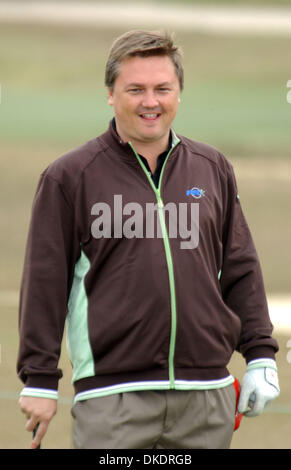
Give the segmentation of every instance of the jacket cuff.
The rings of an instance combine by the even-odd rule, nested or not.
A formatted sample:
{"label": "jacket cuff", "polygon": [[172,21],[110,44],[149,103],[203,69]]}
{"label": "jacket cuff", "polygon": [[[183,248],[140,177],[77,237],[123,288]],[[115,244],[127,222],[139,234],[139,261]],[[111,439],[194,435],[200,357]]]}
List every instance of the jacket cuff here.
{"label": "jacket cuff", "polygon": [[271,359],[275,361],[275,352],[274,348],[266,346],[260,346],[258,347],[252,348],[246,352],[245,357],[247,363],[258,359],[265,358]]}
{"label": "jacket cuff", "polygon": [[32,374],[27,376],[24,387],[19,396],[29,396],[34,397],[58,399],[58,385],[59,377],[47,375],[42,375]]}
{"label": "jacket cuff", "polygon": [[274,369],[276,372],[277,370],[277,366],[275,360],[268,358],[259,358],[261,359],[254,360],[249,362],[247,366],[247,371],[260,368],[267,368]]}

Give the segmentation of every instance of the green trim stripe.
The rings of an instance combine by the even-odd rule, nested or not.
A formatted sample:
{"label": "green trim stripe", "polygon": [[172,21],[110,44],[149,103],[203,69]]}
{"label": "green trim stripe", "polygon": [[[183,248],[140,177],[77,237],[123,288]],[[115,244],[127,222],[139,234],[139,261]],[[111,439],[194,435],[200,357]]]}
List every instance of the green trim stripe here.
{"label": "green trim stripe", "polygon": [[[158,381],[136,382],[113,385],[113,386],[98,388],[83,392],[78,393],[74,398],[74,402],[76,402],[93,398],[108,396],[113,394],[137,391],[158,390],[164,390],[164,391],[172,389],[172,383],[168,380],[166,381]],[[207,390],[224,388],[230,385],[234,382],[234,378],[230,375],[227,377],[222,379],[207,381],[190,381],[176,380],[173,387],[177,390],[185,391],[196,390]]]}
{"label": "green trim stripe", "polygon": [[32,397],[43,398],[58,399],[58,391],[54,390],[40,388],[28,387],[24,387],[22,391],[20,392],[20,396],[27,396]]}
{"label": "green trim stripe", "polygon": [[171,250],[165,221],[165,217],[163,209],[162,200],[159,195],[159,213],[161,225],[166,256],[168,268],[169,283],[170,287],[171,297],[171,334],[170,338],[169,359],[169,373],[171,388],[175,388],[174,362],[175,346],[176,340],[177,320],[176,297],[175,285],[173,264]]}
{"label": "green trim stripe", "polygon": [[250,361],[247,366],[247,371],[248,371],[259,368],[271,368],[277,371],[277,367],[276,363],[273,359],[269,358],[261,358],[259,359]]}
{"label": "green trim stripe", "polygon": [[68,354],[70,358],[73,368],[73,373],[72,382],[86,377],[95,376],[94,360],[89,339],[88,322],[88,301],[84,281],[86,275],[90,268],[90,261],[82,250],[81,255],[75,266],[74,278],[68,303],[69,312],[66,321],[66,337]]}
{"label": "green trim stripe", "polygon": [[175,388],[174,361],[176,337],[177,321],[176,296],[173,263],[171,249],[165,220],[165,216],[163,208],[164,204],[161,195],[161,184],[165,166],[174,148],[179,144],[180,140],[172,130],[172,146],[165,159],[161,172],[158,188],[157,189],[153,182],[151,176],[131,142],[128,142],[133,151],[145,174],[156,196],[158,209],[159,218],[161,226],[165,251],[168,270],[171,301],[171,331],[169,353],[168,362],[169,360],[169,368],[170,388]]}

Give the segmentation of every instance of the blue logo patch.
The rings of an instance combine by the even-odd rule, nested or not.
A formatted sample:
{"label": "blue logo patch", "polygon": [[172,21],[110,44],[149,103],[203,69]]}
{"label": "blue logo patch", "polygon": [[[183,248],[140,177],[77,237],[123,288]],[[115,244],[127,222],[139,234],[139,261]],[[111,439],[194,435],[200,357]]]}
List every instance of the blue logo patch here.
{"label": "blue logo patch", "polygon": [[194,187],[191,189],[186,191],[186,196],[190,196],[191,195],[194,199],[198,199],[204,196],[205,196],[205,190],[197,188],[198,187]]}

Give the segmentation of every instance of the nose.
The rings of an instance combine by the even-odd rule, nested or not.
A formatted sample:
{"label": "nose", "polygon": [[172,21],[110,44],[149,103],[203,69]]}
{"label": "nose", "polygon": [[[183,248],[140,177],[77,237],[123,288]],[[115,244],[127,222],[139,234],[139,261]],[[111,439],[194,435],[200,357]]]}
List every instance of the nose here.
{"label": "nose", "polygon": [[142,106],[145,108],[153,108],[159,105],[159,103],[154,91],[148,90],[146,91],[145,91],[143,95]]}

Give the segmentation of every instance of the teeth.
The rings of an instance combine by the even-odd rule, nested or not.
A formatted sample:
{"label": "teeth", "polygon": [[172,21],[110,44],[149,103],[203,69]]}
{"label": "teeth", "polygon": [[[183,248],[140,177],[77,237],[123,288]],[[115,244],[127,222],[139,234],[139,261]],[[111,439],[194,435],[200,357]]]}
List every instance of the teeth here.
{"label": "teeth", "polygon": [[157,114],[142,114],[142,118],[143,117],[151,119],[155,118],[159,115]]}

